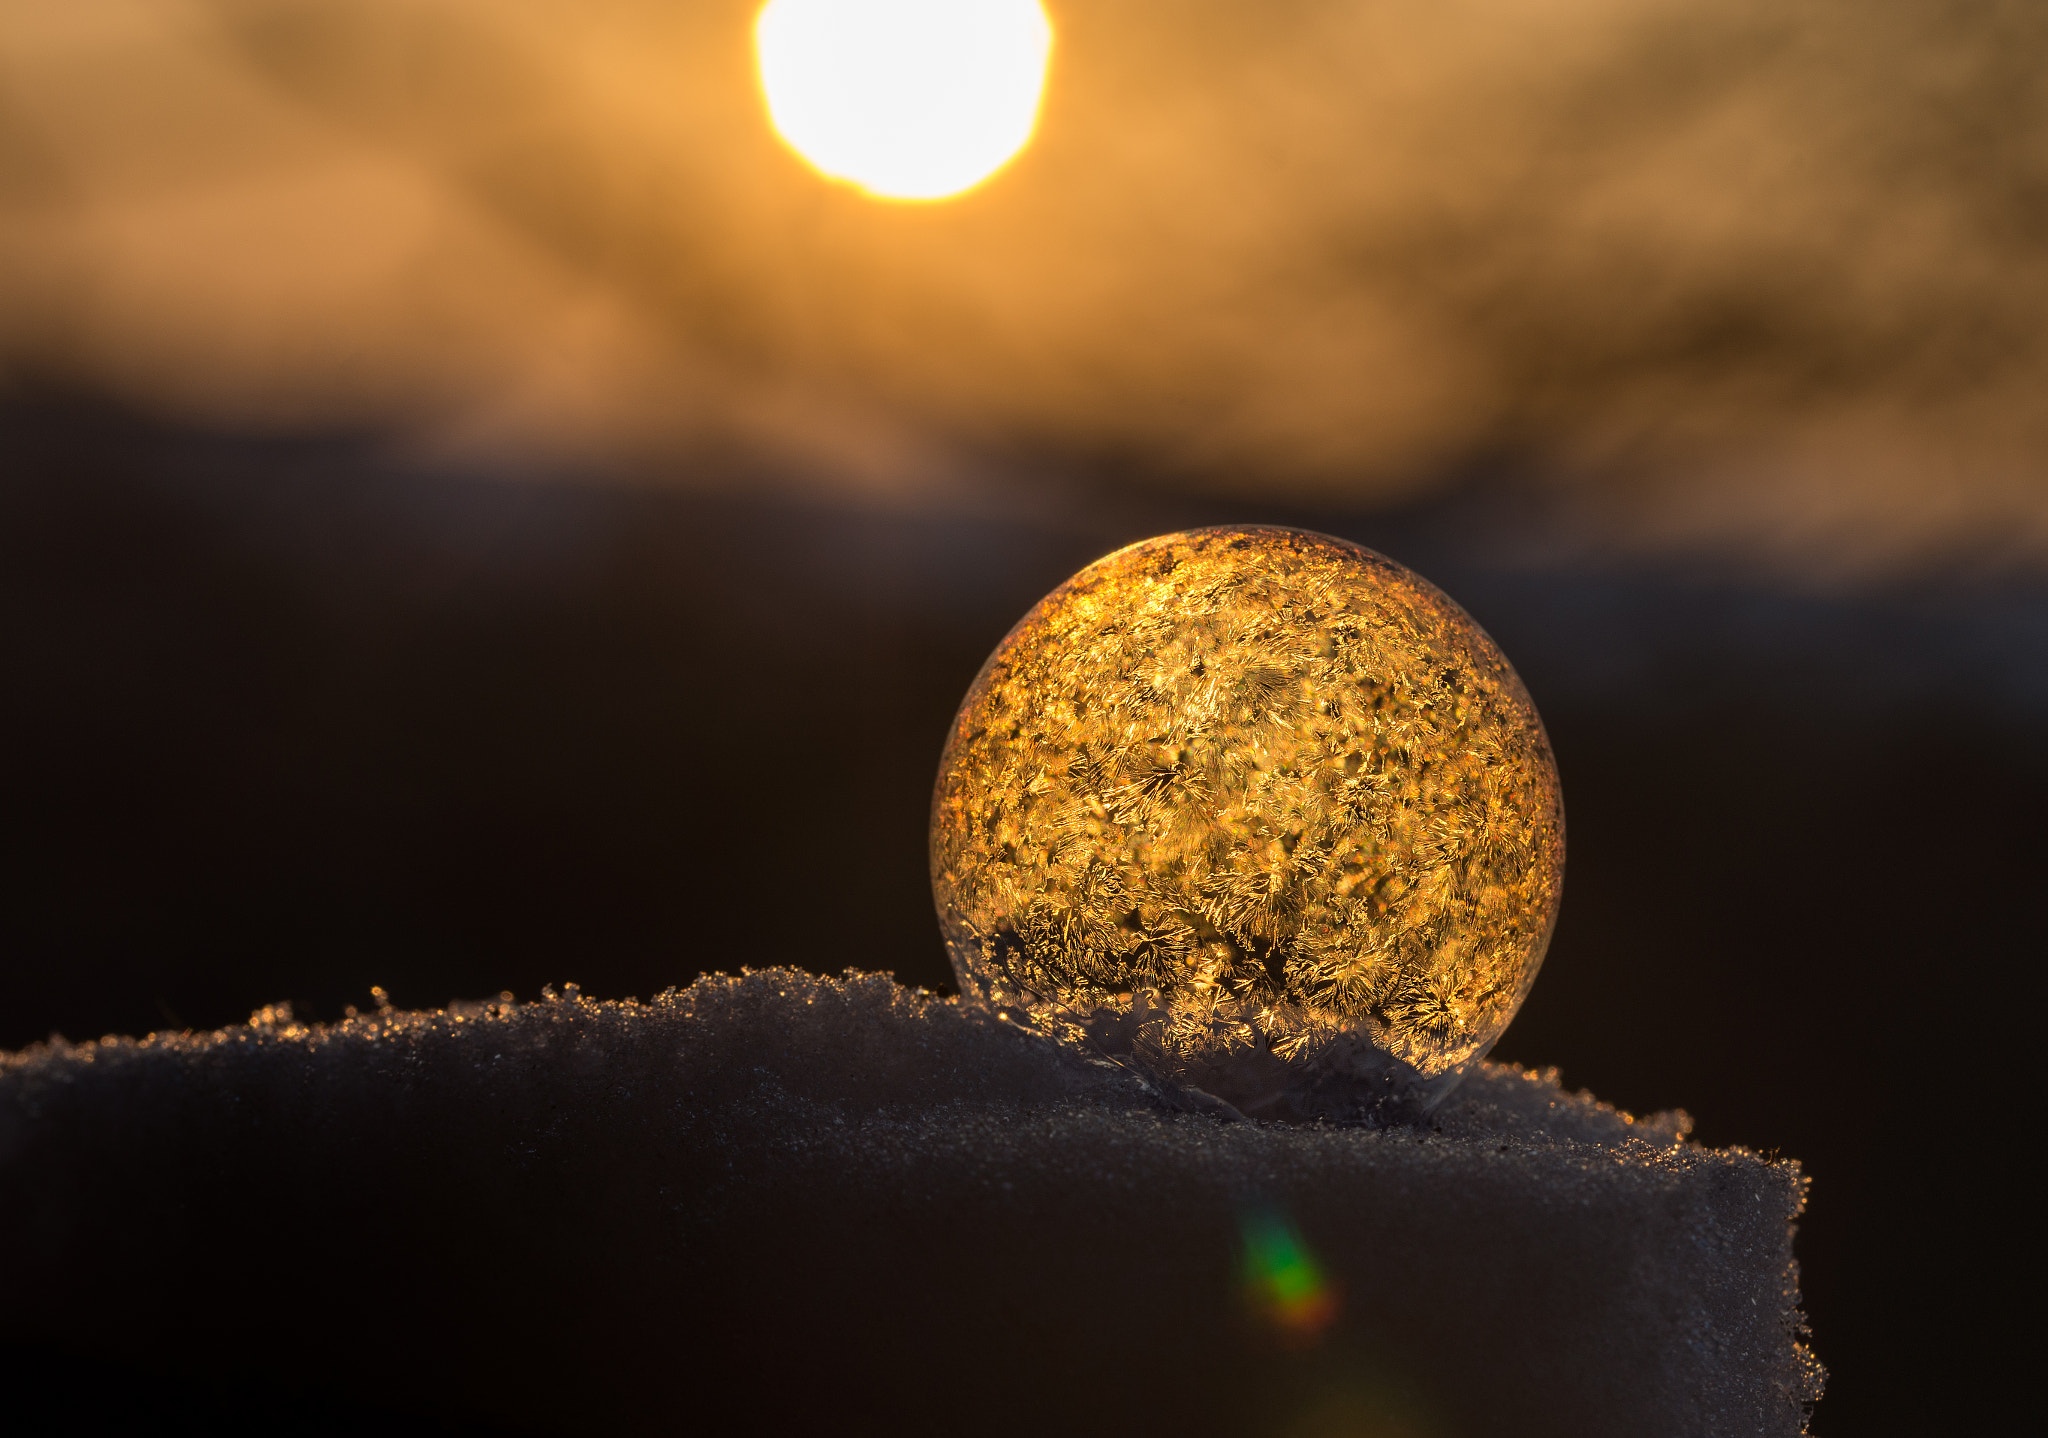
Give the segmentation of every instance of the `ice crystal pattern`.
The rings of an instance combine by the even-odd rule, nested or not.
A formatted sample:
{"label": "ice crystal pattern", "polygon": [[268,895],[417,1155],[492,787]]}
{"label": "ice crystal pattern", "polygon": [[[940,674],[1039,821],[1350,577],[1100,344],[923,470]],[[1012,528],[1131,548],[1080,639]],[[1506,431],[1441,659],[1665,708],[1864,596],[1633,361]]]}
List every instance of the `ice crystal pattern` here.
{"label": "ice crystal pattern", "polygon": [[1263,1053],[1308,1071],[1340,1052],[1380,1054],[1423,1078],[1452,1073],[1488,1050],[1526,995],[1547,944],[1562,887],[1563,819],[1556,769],[1539,718],[1521,683],[1491,639],[1445,595],[1404,567],[1342,539],[1277,528],[1219,528],[1176,534],[1130,546],[1090,566],[1039,603],[996,649],[956,717],[934,797],[931,866],[940,915],[962,991],[1079,1037],[1118,1027],[1136,1052],[1164,1071],[1199,1072],[1236,1053]]}

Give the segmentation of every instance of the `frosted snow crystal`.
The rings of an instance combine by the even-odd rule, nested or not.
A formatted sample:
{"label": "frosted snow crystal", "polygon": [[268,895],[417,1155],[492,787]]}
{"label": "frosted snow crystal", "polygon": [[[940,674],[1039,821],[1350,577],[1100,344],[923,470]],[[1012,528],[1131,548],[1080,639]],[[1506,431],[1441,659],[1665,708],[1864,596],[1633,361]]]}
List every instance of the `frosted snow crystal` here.
{"label": "frosted snow crystal", "polygon": [[1184,1097],[973,1007],[905,990],[884,977],[767,971],[706,980],[643,1004],[560,996],[301,1025],[281,1005],[217,1033],[38,1047],[0,1059],[0,1326],[5,1336],[155,1370],[236,1375],[544,1432],[865,1431],[1001,1434],[1797,1435],[1818,1385],[1802,1336],[1790,1237],[1806,1186],[1794,1163],[1690,1144],[1681,1114],[1635,1120],[1539,1074],[1483,1063],[1422,1129],[1238,1122],[1191,1109]]}

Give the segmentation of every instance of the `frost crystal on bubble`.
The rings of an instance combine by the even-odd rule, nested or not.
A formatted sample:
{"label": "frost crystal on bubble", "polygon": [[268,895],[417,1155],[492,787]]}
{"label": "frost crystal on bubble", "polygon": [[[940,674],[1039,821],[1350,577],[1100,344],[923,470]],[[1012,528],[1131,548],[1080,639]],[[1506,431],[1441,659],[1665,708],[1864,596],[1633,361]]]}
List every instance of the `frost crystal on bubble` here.
{"label": "frost crystal on bubble", "polygon": [[1533,703],[1496,645],[1458,606],[1418,576],[1368,549],[1326,536],[1278,528],[1211,528],[1145,541],[1091,565],[1034,607],[991,656],[956,716],[935,792],[930,851],[936,900],[962,991],[1258,1115],[1369,1118],[1427,1110],[1500,1035],[1528,991],[1551,935],[1563,878],[1563,813],[1555,764]]}

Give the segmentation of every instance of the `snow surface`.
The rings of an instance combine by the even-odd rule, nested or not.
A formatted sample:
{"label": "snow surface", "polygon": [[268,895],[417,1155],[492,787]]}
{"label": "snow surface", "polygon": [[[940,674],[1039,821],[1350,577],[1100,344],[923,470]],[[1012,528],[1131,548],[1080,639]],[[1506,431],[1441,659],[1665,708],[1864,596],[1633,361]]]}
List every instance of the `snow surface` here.
{"label": "snow surface", "polygon": [[[704,980],[646,1003],[589,1001],[576,993],[302,1027],[280,1006],[219,1032],[35,1046],[0,1062],[0,1337],[177,1373],[201,1372],[535,1432],[826,1431],[1338,1435],[1800,1434],[1821,1376],[1803,1344],[1791,1231],[1806,1189],[1795,1163],[1690,1144],[1682,1113],[1635,1119],[1540,1074],[1484,1064],[1421,1130],[1238,1121],[981,1011],[852,971],[842,981],[773,969]],[[1314,1324],[1288,1326],[1246,1280],[1247,1236],[1259,1222],[1292,1233],[1319,1275]]]}

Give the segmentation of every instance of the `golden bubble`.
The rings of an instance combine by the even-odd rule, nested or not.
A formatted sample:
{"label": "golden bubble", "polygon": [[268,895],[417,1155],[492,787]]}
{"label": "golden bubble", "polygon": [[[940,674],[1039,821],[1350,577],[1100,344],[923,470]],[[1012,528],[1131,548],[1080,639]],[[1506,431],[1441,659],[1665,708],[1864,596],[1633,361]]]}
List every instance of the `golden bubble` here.
{"label": "golden bubble", "polygon": [[1556,766],[1534,704],[1497,646],[1453,601],[1411,571],[1363,547],[1323,535],[1274,527],[1221,527],[1169,535],[1123,549],[1086,568],[1035,606],[995,650],[962,703],[943,758],[932,811],[931,868],[941,922],[962,992],[1260,1116],[1374,1119],[1428,1110],[1495,1041],[1527,994],[1550,938],[1561,892],[1564,823]]}

